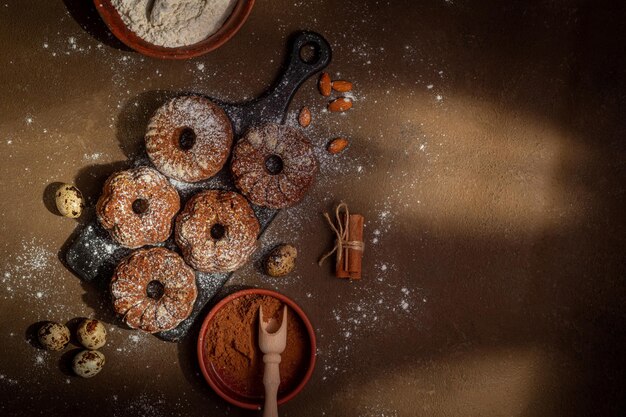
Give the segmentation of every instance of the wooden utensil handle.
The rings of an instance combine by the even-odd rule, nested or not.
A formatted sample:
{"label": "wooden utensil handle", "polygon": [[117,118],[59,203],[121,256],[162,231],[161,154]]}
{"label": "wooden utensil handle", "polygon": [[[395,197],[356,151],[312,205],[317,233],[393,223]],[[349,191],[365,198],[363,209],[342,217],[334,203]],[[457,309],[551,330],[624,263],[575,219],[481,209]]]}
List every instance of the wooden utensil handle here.
{"label": "wooden utensil handle", "polygon": [[277,399],[278,389],[280,382],[279,364],[281,360],[280,354],[270,354],[272,353],[263,355],[263,360],[265,364],[263,380],[265,391],[265,400],[263,412],[263,417],[278,417],[277,404]]}

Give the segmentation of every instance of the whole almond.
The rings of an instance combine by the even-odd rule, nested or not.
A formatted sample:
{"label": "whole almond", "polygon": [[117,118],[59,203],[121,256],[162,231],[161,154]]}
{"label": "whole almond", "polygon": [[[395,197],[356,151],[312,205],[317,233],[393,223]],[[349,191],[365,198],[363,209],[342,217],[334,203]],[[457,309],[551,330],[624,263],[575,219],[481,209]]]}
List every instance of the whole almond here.
{"label": "whole almond", "polygon": [[352,83],[348,81],[342,80],[337,80],[332,82],[332,89],[339,92],[347,92],[352,90]]}
{"label": "whole almond", "polygon": [[310,110],[306,106],[301,109],[301,110],[299,114],[298,121],[301,126],[306,128],[310,125],[312,116]]}
{"label": "whole almond", "polygon": [[340,98],[334,100],[330,102],[328,106],[328,110],[332,112],[344,112],[352,108],[352,100],[348,98],[344,97],[340,97]]}
{"label": "whole almond", "polygon": [[349,142],[347,139],[341,137],[333,139],[327,146],[327,151],[332,154],[337,154],[341,152],[348,146]]}
{"label": "whole almond", "polygon": [[318,86],[319,88],[320,93],[324,96],[330,96],[332,87],[330,75],[328,73],[324,72],[323,72],[320,77]]}

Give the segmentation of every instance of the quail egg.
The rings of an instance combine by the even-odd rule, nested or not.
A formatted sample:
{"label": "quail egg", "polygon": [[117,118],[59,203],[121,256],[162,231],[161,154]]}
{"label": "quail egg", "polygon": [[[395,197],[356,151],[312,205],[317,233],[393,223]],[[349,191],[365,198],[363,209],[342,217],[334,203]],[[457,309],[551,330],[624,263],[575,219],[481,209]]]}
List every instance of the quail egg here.
{"label": "quail egg", "polygon": [[62,216],[72,218],[79,218],[84,207],[84,202],[82,194],[78,188],[70,184],[63,184],[57,189],[55,196],[55,201],[57,209]]}
{"label": "quail egg", "polygon": [[77,339],[85,348],[94,350],[104,346],[106,339],[106,328],[100,321],[93,319],[85,319],[80,324],[77,330]]}
{"label": "quail egg", "polygon": [[100,352],[96,350],[82,350],[73,358],[72,367],[73,371],[79,376],[85,378],[91,378],[101,371],[105,363],[105,356]]}
{"label": "quail egg", "polygon": [[274,277],[279,277],[289,274],[294,268],[297,255],[297,250],[294,246],[286,244],[278,246],[271,251],[266,260],[265,265],[265,269],[267,274]]}
{"label": "quail egg", "polygon": [[38,332],[38,340],[42,347],[48,350],[57,351],[62,350],[69,343],[70,337],[70,331],[65,325],[54,322],[48,322],[41,327]]}

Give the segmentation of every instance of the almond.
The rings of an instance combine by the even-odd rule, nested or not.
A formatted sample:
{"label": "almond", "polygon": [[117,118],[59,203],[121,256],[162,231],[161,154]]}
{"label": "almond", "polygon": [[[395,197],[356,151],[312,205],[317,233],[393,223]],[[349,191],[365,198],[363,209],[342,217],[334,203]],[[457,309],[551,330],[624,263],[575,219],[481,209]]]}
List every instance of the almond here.
{"label": "almond", "polygon": [[340,97],[340,98],[334,100],[330,102],[328,106],[328,110],[332,112],[344,112],[352,108],[352,100],[348,98],[344,97]]}
{"label": "almond", "polygon": [[323,72],[320,77],[318,86],[319,88],[320,93],[324,96],[330,96],[331,92],[332,85],[331,84],[331,79],[329,74],[325,72]]}
{"label": "almond", "polygon": [[341,137],[333,139],[327,146],[327,151],[332,154],[337,154],[341,152],[348,146],[349,142],[347,139]]}
{"label": "almond", "polygon": [[348,81],[342,80],[337,80],[332,82],[332,89],[333,89],[338,92],[347,92],[352,90],[352,83]]}
{"label": "almond", "polygon": [[310,110],[306,106],[301,109],[301,110],[299,114],[298,121],[300,125],[301,126],[306,128],[310,125],[312,116]]}

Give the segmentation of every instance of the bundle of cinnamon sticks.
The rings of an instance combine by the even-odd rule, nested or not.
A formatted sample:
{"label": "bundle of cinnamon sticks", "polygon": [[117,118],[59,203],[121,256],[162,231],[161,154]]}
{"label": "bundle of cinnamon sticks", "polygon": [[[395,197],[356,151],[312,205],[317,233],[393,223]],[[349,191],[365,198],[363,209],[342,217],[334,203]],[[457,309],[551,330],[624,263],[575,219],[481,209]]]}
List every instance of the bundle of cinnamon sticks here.
{"label": "bundle of cinnamon sticks", "polygon": [[[347,239],[348,243],[353,242],[358,242],[361,244],[349,245],[343,245],[342,249],[342,253],[337,255],[336,263],[335,276],[341,278],[360,279],[362,270],[363,242],[363,235],[364,217],[359,214],[348,214],[348,234]],[[343,218],[347,215],[341,214]]]}
{"label": "bundle of cinnamon sticks", "polygon": [[332,250],[322,257],[320,264],[329,256],[335,253],[336,255],[335,276],[340,278],[357,279],[361,279],[362,267],[362,259],[364,247],[363,233],[364,223],[364,217],[359,214],[350,214],[346,203],[340,203],[337,207],[335,213],[337,224],[334,224],[326,212],[325,216],[336,236],[335,246]]}

